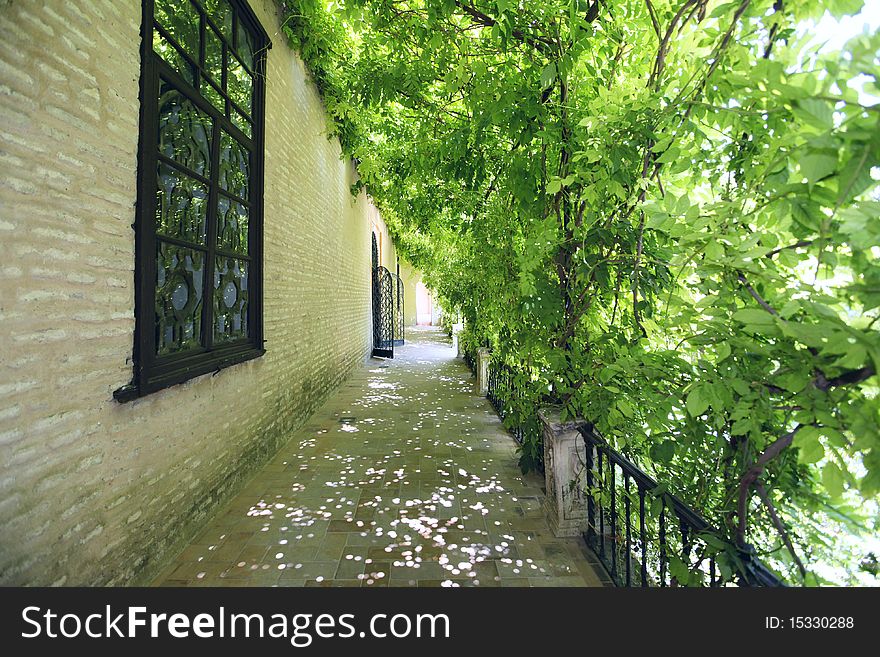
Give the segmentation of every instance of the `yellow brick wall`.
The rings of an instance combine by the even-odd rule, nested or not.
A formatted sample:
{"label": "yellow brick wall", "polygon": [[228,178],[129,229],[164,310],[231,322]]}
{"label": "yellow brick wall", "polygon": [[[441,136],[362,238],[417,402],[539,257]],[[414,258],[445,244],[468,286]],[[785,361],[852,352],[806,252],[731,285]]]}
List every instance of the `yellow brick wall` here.
{"label": "yellow brick wall", "polygon": [[370,217],[371,231],[377,235],[377,245],[379,253],[379,264],[385,267],[394,274],[396,272],[397,258],[398,258],[396,248],[389,236],[387,227],[377,208],[371,205],[368,211]]}
{"label": "yellow brick wall", "polygon": [[406,326],[413,326],[417,324],[417,297],[416,293],[417,285],[422,279],[421,273],[412,267],[408,262],[401,260],[400,274],[404,285],[404,317]]}
{"label": "yellow brick wall", "polygon": [[363,195],[356,202],[348,192],[356,172],[341,158],[338,142],[327,139],[322,103],[299,58],[287,47],[270,0],[251,2],[274,44],[268,58],[265,188],[265,333],[267,353],[262,357],[122,405],[112,400],[112,391],[130,381],[134,322],[133,291],[135,178],[137,161],[140,3],[136,0],[0,1],[0,584],[142,584],[193,535],[216,506],[239,488],[370,351],[370,231],[374,210]]}

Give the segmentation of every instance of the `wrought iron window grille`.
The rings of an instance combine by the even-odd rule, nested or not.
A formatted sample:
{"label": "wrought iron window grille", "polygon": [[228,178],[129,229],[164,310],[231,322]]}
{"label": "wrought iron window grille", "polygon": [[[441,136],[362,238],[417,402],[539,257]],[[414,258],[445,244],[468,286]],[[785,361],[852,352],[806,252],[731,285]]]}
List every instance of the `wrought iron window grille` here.
{"label": "wrought iron window grille", "polygon": [[113,392],[121,403],[264,354],[262,311],[262,248],[265,86],[266,53],[272,44],[255,15],[244,0],[144,0],[141,36],[141,107],[135,231],[135,316],[134,371],[131,383]]}

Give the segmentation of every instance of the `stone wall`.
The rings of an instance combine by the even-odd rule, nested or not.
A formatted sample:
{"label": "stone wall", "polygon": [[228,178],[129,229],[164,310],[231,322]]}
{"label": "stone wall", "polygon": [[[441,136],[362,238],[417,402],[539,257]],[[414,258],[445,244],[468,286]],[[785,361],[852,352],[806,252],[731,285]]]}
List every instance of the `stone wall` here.
{"label": "stone wall", "polygon": [[265,176],[264,322],[267,353],[262,357],[125,404],[114,402],[111,392],[130,381],[134,323],[134,222],[137,160],[140,3],[136,0],[0,1],[0,584],[89,585],[145,583],[197,531],[211,512],[242,485],[370,351],[370,229],[375,210],[363,195],[356,200],[348,193],[356,172],[341,156],[338,142],[327,139],[323,105],[299,58],[286,46],[271,0],[253,0],[252,5],[274,43],[268,57]]}

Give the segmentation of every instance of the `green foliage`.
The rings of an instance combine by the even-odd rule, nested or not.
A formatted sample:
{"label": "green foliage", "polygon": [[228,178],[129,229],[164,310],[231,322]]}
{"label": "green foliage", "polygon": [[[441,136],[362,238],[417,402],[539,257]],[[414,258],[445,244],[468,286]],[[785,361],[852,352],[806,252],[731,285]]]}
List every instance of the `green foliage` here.
{"label": "green foliage", "polygon": [[[562,405],[567,415],[588,417],[611,440],[734,539],[755,544],[792,581],[805,581],[781,539],[787,535],[809,569],[815,563],[838,565],[837,581],[850,581],[866,553],[830,536],[869,534],[875,528],[880,480],[880,403],[875,372],[880,364],[880,191],[880,109],[856,90],[878,94],[879,34],[857,35],[841,53],[821,51],[796,31],[804,21],[859,12],[858,0],[764,0],[733,2],[544,0],[531,2],[475,0],[295,0],[284,2],[287,32],[315,75],[346,154],[359,159],[360,183],[378,203],[400,248],[443,300],[464,318],[475,343],[490,342],[495,358],[522,373],[521,419],[542,402]],[[756,469],[766,502],[747,485],[745,517],[738,508],[739,482]],[[537,431],[523,449],[523,465],[531,466],[539,450]],[[772,521],[771,506],[779,516],[783,531]]]}

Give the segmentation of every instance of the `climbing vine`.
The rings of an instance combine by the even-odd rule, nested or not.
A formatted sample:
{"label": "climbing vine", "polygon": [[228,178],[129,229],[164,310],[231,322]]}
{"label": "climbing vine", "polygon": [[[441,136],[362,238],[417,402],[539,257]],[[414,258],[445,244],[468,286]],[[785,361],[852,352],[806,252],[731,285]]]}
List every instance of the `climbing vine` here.
{"label": "climbing vine", "polygon": [[[867,581],[877,562],[863,541],[876,531],[880,485],[880,405],[876,372],[880,362],[880,111],[878,85],[880,34],[857,35],[839,52],[823,48],[809,28],[827,12],[838,18],[861,11],[859,0],[548,0],[521,2],[514,0],[289,0],[281,3],[287,32],[324,92],[331,134],[340,135],[346,154],[359,160],[360,183],[379,204],[401,249],[445,302],[465,318],[472,341],[491,345],[493,357],[521,373],[525,405],[557,404],[566,415],[588,417],[617,447],[639,461],[740,544],[752,543],[791,582]],[[523,447],[523,465],[531,466],[540,449],[533,443]]]}

